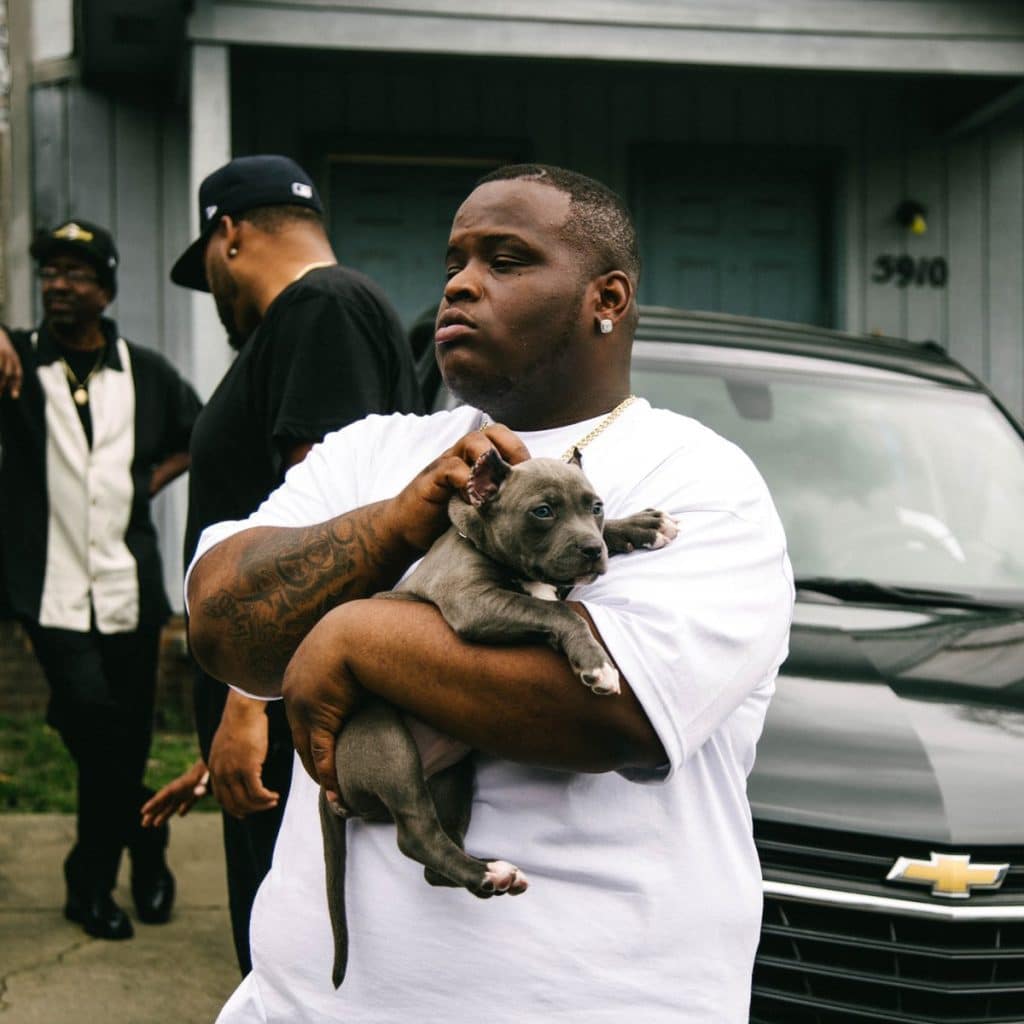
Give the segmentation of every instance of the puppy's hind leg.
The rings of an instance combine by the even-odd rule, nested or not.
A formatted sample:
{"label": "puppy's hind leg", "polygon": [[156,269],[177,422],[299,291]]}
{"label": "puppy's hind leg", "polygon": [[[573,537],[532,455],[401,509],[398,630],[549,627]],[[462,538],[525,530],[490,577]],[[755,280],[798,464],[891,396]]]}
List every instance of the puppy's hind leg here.
{"label": "puppy's hind leg", "polygon": [[[442,825],[424,777],[418,749],[400,714],[390,705],[380,704],[372,707],[372,714],[377,717],[375,761],[380,768],[372,780],[373,795],[386,807],[396,827],[398,845],[402,853],[440,875],[482,897],[508,892],[517,893],[526,888],[521,875],[514,866],[502,861],[485,862],[469,855],[455,842]],[[348,726],[343,735],[347,735],[370,714],[369,708]],[[339,768],[339,776],[344,777],[344,770]],[[342,798],[348,795],[343,785]],[[389,719],[383,730],[384,719]],[[386,735],[386,744],[380,741]]]}
{"label": "puppy's hind leg", "polygon": [[[464,839],[470,822],[474,779],[473,761],[469,756],[461,761],[431,776],[427,781],[427,786],[434,803],[440,823],[445,832],[460,848],[464,849]],[[457,883],[426,866],[424,873],[426,881],[432,885],[454,887]]]}
{"label": "puppy's hind leg", "polygon": [[[464,850],[464,839],[470,822],[474,780],[473,762],[467,758],[431,777],[427,784],[435,806],[439,820],[447,835],[460,849]],[[524,873],[514,865],[504,861],[483,861],[488,869],[488,877],[495,885],[494,892],[501,893],[520,894],[528,888],[528,881]],[[430,884],[440,886],[455,886],[461,884],[427,866],[424,872],[426,881]],[[489,888],[483,892],[472,889],[478,896],[486,897],[493,893]],[[475,858],[469,858],[479,863]]]}

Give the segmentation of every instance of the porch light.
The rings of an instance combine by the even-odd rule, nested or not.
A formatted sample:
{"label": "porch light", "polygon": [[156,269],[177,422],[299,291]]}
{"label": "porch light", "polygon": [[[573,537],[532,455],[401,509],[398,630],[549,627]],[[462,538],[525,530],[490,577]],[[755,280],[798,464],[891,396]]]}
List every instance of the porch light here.
{"label": "porch light", "polygon": [[927,230],[927,206],[917,201],[908,199],[901,202],[895,210],[894,220],[915,235],[923,235]]}

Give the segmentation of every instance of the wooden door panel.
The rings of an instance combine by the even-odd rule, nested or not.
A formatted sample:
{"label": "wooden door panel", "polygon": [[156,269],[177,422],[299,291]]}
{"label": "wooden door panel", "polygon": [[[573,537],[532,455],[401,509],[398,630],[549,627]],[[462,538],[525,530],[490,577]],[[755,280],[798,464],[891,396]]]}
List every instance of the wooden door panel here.
{"label": "wooden door panel", "polygon": [[480,167],[358,163],[333,164],[330,177],[330,210],[329,233],[340,262],[368,274],[385,290],[407,328],[426,307],[438,305],[444,285],[444,257],[453,215],[482,172]]}
{"label": "wooden door panel", "polygon": [[825,324],[829,323],[831,305],[827,291],[829,253],[826,247],[826,203],[821,172],[816,167],[770,166],[768,160],[718,156],[674,161],[661,159],[637,170],[633,204],[638,224],[643,265],[640,298],[647,303]]}

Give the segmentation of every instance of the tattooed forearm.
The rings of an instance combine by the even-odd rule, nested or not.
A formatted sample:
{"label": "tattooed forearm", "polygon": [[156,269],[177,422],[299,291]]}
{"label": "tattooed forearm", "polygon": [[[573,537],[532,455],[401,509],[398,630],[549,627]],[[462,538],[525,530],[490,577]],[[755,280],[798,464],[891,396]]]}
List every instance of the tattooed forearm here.
{"label": "tattooed forearm", "polygon": [[297,529],[253,530],[230,539],[207,554],[193,572],[194,602],[189,634],[198,659],[212,674],[257,693],[276,696],[285,667],[301,640],[326,612],[340,604],[390,587],[419,554],[383,527],[378,506],[369,506],[316,526]]}

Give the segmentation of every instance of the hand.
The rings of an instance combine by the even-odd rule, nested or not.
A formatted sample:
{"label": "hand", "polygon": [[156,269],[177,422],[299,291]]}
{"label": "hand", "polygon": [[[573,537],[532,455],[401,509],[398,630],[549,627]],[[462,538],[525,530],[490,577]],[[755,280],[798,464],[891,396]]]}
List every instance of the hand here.
{"label": "hand", "polygon": [[7,391],[12,399],[17,399],[20,395],[22,383],[22,368],[20,360],[6,332],[0,327],[0,397]]}
{"label": "hand", "polygon": [[285,670],[282,689],[294,745],[306,771],[323,789],[330,802],[337,803],[339,788],[335,763],[335,741],[343,726],[360,704],[361,690],[346,667],[343,654],[352,625],[358,618],[351,613],[361,602],[353,602],[336,608],[321,619],[300,644]]}
{"label": "hand", "polygon": [[176,813],[180,816],[187,814],[194,804],[208,792],[209,773],[204,761],[199,759],[186,771],[163,787],[141,807],[141,826],[148,828],[158,828]]}
{"label": "hand", "polygon": [[387,503],[394,527],[410,546],[423,552],[449,527],[448,502],[457,493],[465,494],[472,466],[480,456],[493,447],[512,465],[530,459],[529,451],[516,434],[501,424],[493,424],[466,435],[422,471],[396,496]]}
{"label": "hand", "polygon": [[279,804],[279,794],[266,788],[262,781],[262,768],[267,756],[269,742],[267,717],[264,702],[230,691],[220,724],[212,740],[209,763],[214,795],[226,812],[240,819],[252,813],[271,809]]}

